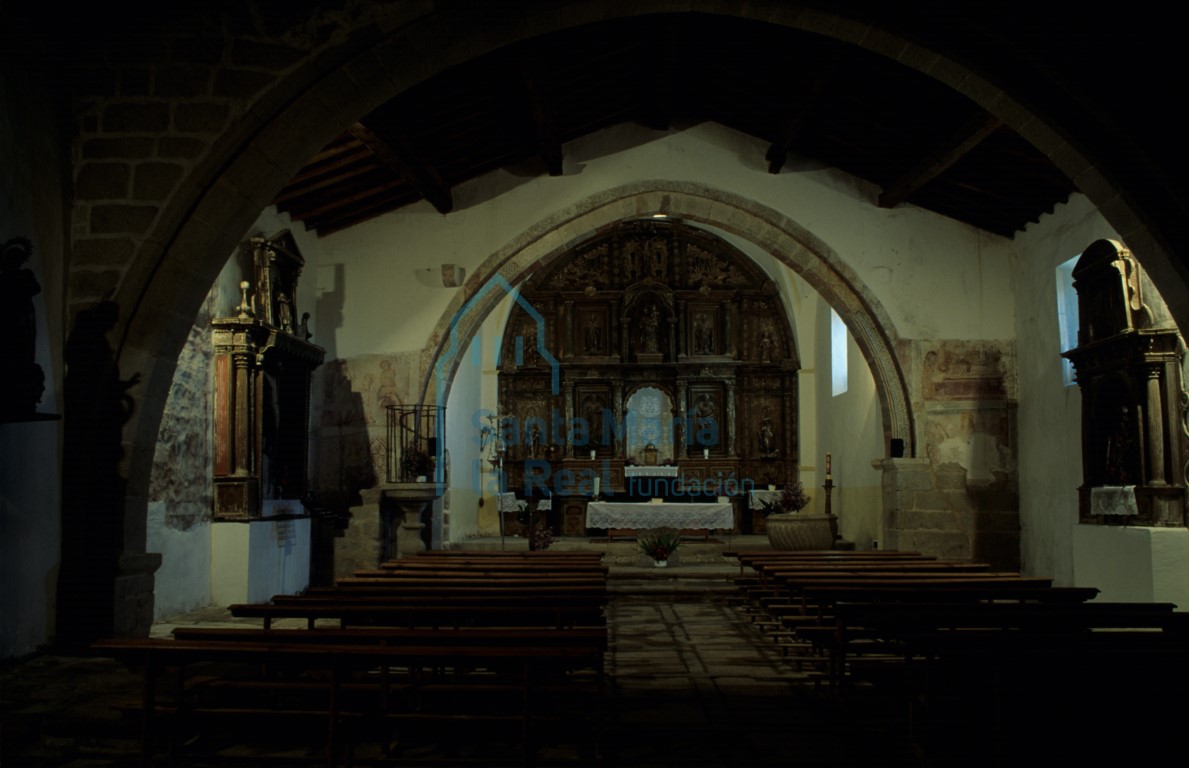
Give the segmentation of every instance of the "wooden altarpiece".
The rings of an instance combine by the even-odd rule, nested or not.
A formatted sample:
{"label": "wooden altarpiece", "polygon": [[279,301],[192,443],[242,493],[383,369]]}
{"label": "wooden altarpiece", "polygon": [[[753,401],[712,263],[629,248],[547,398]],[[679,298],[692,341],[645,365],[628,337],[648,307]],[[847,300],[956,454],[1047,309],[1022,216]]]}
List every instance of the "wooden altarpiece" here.
{"label": "wooden altarpiece", "polygon": [[[583,534],[581,511],[591,490],[558,493],[560,472],[598,472],[601,496],[629,494],[624,467],[654,464],[675,464],[682,476],[723,490],[782,483],[797,476],[797,357],[788,318],[774,283],[746,256],[714,235],[676,221],[624,222],[561,254],[526,282],[504,330],[499,379],[499,414],[508,422],[505,463],[509,490],[524,490],[526,461],[538,479],[546,471],[555,497],[553,521],[563,534]],[[737,517],[744,531],[752,528],[744,494],[737,494]],[[648,390],[649,413],[633,412],[633,395]],[[663,432],[648,432],[654,422]],[[553,392],[554,369],[559,388]]]}
{"label": "wooden altarpiece", "polygon": [[304,261],[289,230],[270,237],[254,236],[245,243],[252,279],[241,282],[241,301],[236,315],[212,320],[215,374],[214,433],[214,516],[216,520],[246,520],[259,518],[266,500],[300,500],[308,489],[309,401],[311,373],[323,361],[324,349],[309,342],[308,313],[298,321],[296,311],[297,285]]}
{"label": "wooden altarpiece", "polygon": [[[1144,280],[1140,267],[1128,251],[1105,239],[1093,243],[1080,257],[1073,271],[1079,314],[1078,346],[1064,355],[1073,362],[1082,396],[1083,483],[1080,489],[1080,522],[1176,526],[1185,526],[1186,480],[1186,400],[1182,375],[1183,343],[1173,323],[1158,322],[1144,295]],[[1134,514],[1096,504],[1093,497],[1104,489],[1134,487]]]}

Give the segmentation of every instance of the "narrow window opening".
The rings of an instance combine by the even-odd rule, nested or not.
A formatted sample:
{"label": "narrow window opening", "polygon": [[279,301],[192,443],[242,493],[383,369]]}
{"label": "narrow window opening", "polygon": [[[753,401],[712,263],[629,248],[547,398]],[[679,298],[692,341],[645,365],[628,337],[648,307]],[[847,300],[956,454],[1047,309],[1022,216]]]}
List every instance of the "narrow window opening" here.
{"label": "narrow window opening", "polygon": [[[1073,271],[1080,255],[1072,258],[1057,267],[1056,275],[1057,310],[1060,341],[1060,352],[1064,353],[1077,346],[1079,321],[1077,294],[1074,288]],[[1063,384],[1068,387],[1075,385],[1073,364],[1069,359],[1061,358]]]}
{"label": "narrow window opening", "polygon": [[848,362],[847,358],[848,346],[848,331],[841,318],[834,309],[831,309],[831,357],[832,395],[837,396],[846,392],[848,388]]}

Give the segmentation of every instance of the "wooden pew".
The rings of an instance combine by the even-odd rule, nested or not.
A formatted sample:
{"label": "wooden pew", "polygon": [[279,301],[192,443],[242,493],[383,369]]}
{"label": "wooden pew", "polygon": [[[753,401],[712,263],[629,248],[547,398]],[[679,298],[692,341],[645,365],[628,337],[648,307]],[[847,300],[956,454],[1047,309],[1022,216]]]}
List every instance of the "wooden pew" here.
{"label": "wooden pew", "polygon": [[983,744],[991,753],[981,756],[991,765],[1017,764],[1021,754],[1044,754],[1054,750],[1077,764],[1109,764],[1134,755],[1134,741],[1127,729],[1107,728],[1104,734],[1085,740],[1091,746],[1082,753],[1070,753],[1067,734],[1093,723],[1107,723],[1113,714],[1140,711],[1162,700],[1161,716],[1182,720],[1189,712],[1189,704],[1179,693],[1189,687],[1189,613],[1175,611],[1172,604],[1134,603],[839,603],[834,607],[839,628],[858,627],[899,647],[901,658],[897,683],[907,704],[912,743],[928,764],[972,763],[968,745]]}
{"label": "wooden pew", "polygon": [[320,619],[336,620],[340,627],[367,625],[418,628],[485,626],[489,627],[544,626],[565,628],[587,626],[606,626],[602,605],[577,605],[533,600],[517,604],[411,605],[357,605],[318,601],[310,601],[291,604],[241,604],[229,606],[230,613],[237,617],[262,618],[264,628],[270,628],[272,621],[285,618],[304,619],[312,629]]}
{"label": "wooden pew", "polygon": [[[298,633],[271,633],[251,639],[102,640],[94,644],[94,650],[144,668],[145,681],[142,705],[142,753],[146,766],[153,761],[156,721],[164,714],[171,718],[167,731],[175,735],[171,750],[191,732],[190,723],[212,717],[239,722],[265,716],[282,716],[291,727],[312,720],[323,724],[328,765],[340,760],[342,726],[351,719],[421,726],[434,720],[457,724],[464,717],[519,725],[519,739],[526,766],[533,761],[533,722],[546,716],[559,699],[551,698],[545,709],[538,704],[550,683],[570,680],[574,669],[602,670],[606,634],[555,642],[562,635],[525,637],[515,642],[469,634],[453,643],[441,640],[454,632],[439,633],[432,643],[385,643],[345,641],[315,642],[296,640]],[[499,692],[490,685],[493,673],[515,694],[497,709],[466,714],[467,691]],[[159,684],[165,670],[172,669],[172,701],[158,702]],[[210,664],[236,665],[236,677],[210,680]],[[250,693],[262,687],[272,692],[260,702],[251,701]],[[267,669],[267,677],[241,679],[248,671]],[[429,696],[445,696],[446,707],[433,708]],[[400,684],[393,683],[396,669],[407,670]],[[570,696],[577,691],[577,685],[568,685]],[[321,711],[309,703],[321,701]]]}
{"label": "wooden pew", "polygon": [[474,572],[505,573],[608,573],[608,566],[598,563],[578,563],[554,560],[534,559],[493,558],[485,559],[460,558],[456,559],[411,558],[381,564],[379,571],[406,572]]}
{"label": "wooden pew", "polygon": [[461,549],[457,550],[425,550],[417,553],[418,558],[501,558],[558,559],[576,561],[588,561],[601,562],[605,555],[601,552],[570,550],[474,550]]}

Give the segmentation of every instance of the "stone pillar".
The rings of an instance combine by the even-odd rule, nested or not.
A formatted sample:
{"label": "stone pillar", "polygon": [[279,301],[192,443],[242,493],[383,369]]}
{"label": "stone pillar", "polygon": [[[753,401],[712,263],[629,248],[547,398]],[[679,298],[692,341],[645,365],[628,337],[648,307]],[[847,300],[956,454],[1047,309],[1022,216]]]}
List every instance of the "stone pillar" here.
{"label": "stone pillar", "polygon": [[397,533],[397,545],[396,558],[400,559],[414,555],[426,549],[422,537],[422,531],[425,526],[421,521],[421,517],[428,504],[424,502],[398,503],[403,519],[400,523]]}
{"label": "stone pillar", "polygon": [[399,559],[415,555],[426,549],[421,536],[424,525],[421,521],[422,514],[431,503],[440,496],[441,488],[435,483],[399,483],[385,487],[382,492],[383,501],[394,503],[399,511],[400,522],[396,535],[396,550],[395,557]]}
{"label": "stone pillar", "polygon": [[973,546],[970,532],[961,515],[949,505],[935,484],[932,462],[929,458],[885,458],[872,461],[872,467],[882,470],[884,519],[883,548],[897,550],[916,551],[948,559],[971,560],[973,553]]}
{"label": "stone pillar", "polygon": [[163,555],[156,553],[136,553],[124,552],[119,556],[117,574],[114,584],[114,611],[112,632],[119,637],[148,637],[154,620],[154,574],[161,564]]}

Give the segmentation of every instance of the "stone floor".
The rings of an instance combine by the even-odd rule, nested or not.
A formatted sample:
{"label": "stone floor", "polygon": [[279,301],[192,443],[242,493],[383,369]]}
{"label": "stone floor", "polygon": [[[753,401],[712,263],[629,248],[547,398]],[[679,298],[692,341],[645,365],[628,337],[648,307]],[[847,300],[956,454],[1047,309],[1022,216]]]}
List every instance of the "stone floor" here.
{"label": "stone floor", "polygon": [[[609,612],[610,645],[604,731],[599,756],[564,742],[543,745],[537,754],[537,765],[598,765],[632,768],[659,766],[910,766],[901,709],[860,690],[843,702],[814,688],[809,673],[796,670],[733,603],[735,566],[692,564],[665,569],[613,566]],[[105,658],[77,658],[44,654],[0,667],[0,767],[111,768],[138,764],[135,723],[120,717],[111,704],[139,699],[139,677]],[[405,754],[397,764],[497,764],[497,753],[485,753],[483,744],[455,740],[451,743],[428,742]],[[214,607],[159,623],[153,634],[163,636],[179,624],[241,623]],[[216,757],[192,761],[192,765],[256,764],[251,752],[231,750]],[[314,754],[294,755],[291,764],[307,764]],[[368,763],[366,749],[356,757]],[[290,764],[285,758],[269,764]]]}

